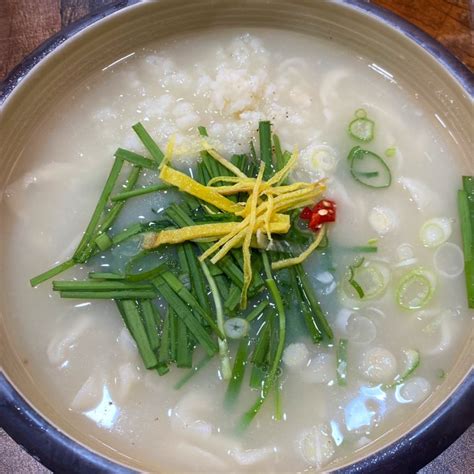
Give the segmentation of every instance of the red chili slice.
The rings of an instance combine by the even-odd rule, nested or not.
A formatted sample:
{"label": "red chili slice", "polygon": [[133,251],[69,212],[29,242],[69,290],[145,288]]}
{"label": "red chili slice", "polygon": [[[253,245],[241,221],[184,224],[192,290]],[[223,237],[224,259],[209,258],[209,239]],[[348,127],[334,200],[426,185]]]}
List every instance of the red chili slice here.
{"label": "red chili slice", "polygon": [[[336,203],[332,201],[326,199],[319,202],[312,208],[311,215],[309,219],[309,228],[314,231],[319,230],[324,223],[333,222],[336,220]],[[308,215],[305,208],[302,213],[305,212],[305,216]]]}
{"label": "red chili slice", "polygon": [[320,201],[312,208],[313,212],[318,210],[323,209],[331,210],[335,211],[336,207],[337,207],[335,202],[330,200],[325,199]]}

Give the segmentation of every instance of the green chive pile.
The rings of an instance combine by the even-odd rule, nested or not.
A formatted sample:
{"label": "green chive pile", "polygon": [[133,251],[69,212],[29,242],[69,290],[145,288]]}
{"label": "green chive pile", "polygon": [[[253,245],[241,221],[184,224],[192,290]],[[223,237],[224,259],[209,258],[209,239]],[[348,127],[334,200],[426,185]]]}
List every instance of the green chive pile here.
{"label": "green chive pile", "polygon": [[[256,391],[256,401],[241,417],[236,429],[241,432],[249,425],[271,392],[276,398],[275,419],[281,419],[281,361],[287,333],[287,311],[289,307],[302,321],[308,335],[314,343],[333,340],[333,333],[311,284],[301,264],[276,271],[272,270],[271,261],[292,257],[313,242],[314,234],[302,225],[299,218],[300,209],[292,210],[290,232],[275,238],[271,251],[252,247],[252,279],[248,290],[249,304],[246,310],[239,309],[244,276],[242,253],[237,249],[232,250],[215,264],[200,262],[198,256],[212,245],[204,241],[191,241],[143,251],[128,259],[122,271],[91,271],[85,281],[53,281],[53,289],[63,298],[113,300],[125,324],[136,343],[145,367],[164,376],[173,365],[188,370],[175,387],[179,389],[214,357],[219,357],[221,376],[228,383],[224,404],[229,409],[233,408],[241,391],[245,373],[249,371],[250,387]],[[71,259],[32,279],[31,285],[36,286],[76,265],[94,265],[96,259],[113,248],[143,234],[213,222],[235,222],[235,215],[211,209],[208,204],[159,182],[145,187],[136,185],[145,170],[158,171],[165,155],[143,126],[139,123],[132,127],[150,155],[145,157],[129,150],[117,149],[115,160],[90,221]],[[265,163],[265,179],[282,169],[291,157],[291,153],[282,150],[278,136],[272,133],[269,121],[259,123],[259,154],[251,142],[249,153],[232,156],[231,162],[249,177],[255,177],[261,161]],[[156,220],[144,223],[132,223],[119,232],[115,231],[117,219],[128,199],[160,192],[179,193],[166,209],[156,214]],[[193,178],[204,185],[217,176],[232,176],[231,172],[206,151],[202,151]],[[345,341],[339,344],[338,372],[342,385],[346,380]],[[318,250],[328,246],[325,237]],[[207,135],[205,128],[200,126],[200,135]],[[157,257],[158,262],[150,266],[150,261]]]}

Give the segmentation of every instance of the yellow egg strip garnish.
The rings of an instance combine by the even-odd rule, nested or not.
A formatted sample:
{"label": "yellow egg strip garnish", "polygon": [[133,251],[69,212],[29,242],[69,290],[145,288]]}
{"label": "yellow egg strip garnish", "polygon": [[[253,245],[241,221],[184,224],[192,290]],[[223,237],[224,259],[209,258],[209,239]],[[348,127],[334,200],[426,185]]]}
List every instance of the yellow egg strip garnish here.
{"label": "yellow egg strip garnish", "polygon": [[[251,254],[250,248],[255,242],[256,231],[263,232],[267,239],[271,242],[273,233],[287,233],[290,228],[290,216],[286,213],[293,209],[313,203],[315,199],[323,193],[326,187],[324,180],[317,183],[307,183],[299,182],[287,185],[280,184],[287,176],[297,161],[298,153],[296,149],[287,164],[267,181],[263,181],[264,162],[261,162],[257,178],[248,177],[204,142],[204,146],[209,155],[237,176],[221,176],[211,179],[206,187],[190,177],[166,165],[161,169],[160,178],[165,182],[177,187],[182,191],[194,196],[220,210],[242,217],[242,221],[199,225],[163,231],[145,238],[144,248],[152,248],[165,244],[180,243],[186,241],[215,241],[199,258],[202,262],[209,257],[212,263],[216,263],[235,247],[241,246],[243,257],[243,284],[241,298],[241,307],[247,305],[247,292],[252,279]],[[324,234],[324,228],[312,243],[300,256],[273,263],[275,270],[300,263],[320,244]],[[249,196],[245,203],[235,203],[224,196],[247,192]],[[167,152],[172,153],[174,142],[170,141]],[[221,186],[211,186],[219,182],[230,184]]]}
{"label": "yellow egg strip garnish", "polygon": [[233,229],[212,246],[207,249],[199,258],[200,261],[203,261],[214,253],[216,252],[230,240],[234,237],[241,231],[245,228],[249,221],[248,218],[238,223],[234,223]]}
{"label": "yellow egg strip garnish", "polygon": [[[225,236],[203,253],[199,258],[203,260],[207,258],[220,248],[222,249],[210,260],[214,263],[221,259],[229,251],[236,246],[239,239],[234,238],[250,224],[249,218],[250,212],[241,223],[236,224],[232,232]],[[316,184],[311,184],[309,189],[295,191],[292,193],[288,193],[286,200],[284,194],[273,199],[273,212],[277,213],[282,210],[287,210],[296,204],[297,206],[303,200],[309,200],[313,201],[315,197],[322,193],[324,187]],[[259,205],[255,212],[257,228],[265,222],[264,215],[268,208],[269,203],[266,201]],[[248,213],[249,206],[251,205],[251,199],[248,199],[245,210],[236,214]]]}
{"label": "yellow egg strip garnish", "polygon": [[176,244],[191,240],[210,238],[217,238],[227,234],[232,231],[235,226],[235,222],[231,222],[227,223],[218,223],[198,225],[184,227],[179,229],[163,230],[157,233],[153,241],[148,243],[144,248],[154,248],[164,244]]}
{"label": "yellow egg strip garnish", "polygon": [[211,262],[214,264],[224,257],[231,249],[237,246],[241,243],[245,236],[246,232],[246,228],[240,230],[220,248],[220,250],[211,258]]}
{"label": "yellow egg strip garnish", "polygon": [[160,164],[159,169],[160,169],[167,165],[167,164],[171,159],[173,155],[173,153],[175,149],[175,143],[176,139],[175,135],[172,135],[169,139],[166,146],[164,155],[163,159]]}
{"label": "yellow egg strip garnish", "polygon": [[226,195],[231,195],[236,194],[242,192],[250,192],[253,190],[254,184],[252,183],[239,183],[232,186],[222,186],[212,188],[214,189],[220,194],[225,196]]}
{"label": "yellow egg strip garnish", "polygon": [[218,182],[239,183],[244,182],[242,181],[248,182],[253,184],[256,180],[253,178],[248,178],[250,177],[243,178],[235,176],[218,176],[209,180],[209,181],[206,186],[211,186]]}
{"label": "yellow egg strip garnish", "polygon": [[194,196],[226,212],[235,213],[242,210],[242,206],[222,196],[212,188],[204,186],[185,174],[165,165],[162,168],[160,174],[160,179],[164,182],[169,184],[175,186],[182,191]]}
{"label": "yellow egg strip garnish", "polygon": [[[225,242],[211,260],[212,263],[216,263],[227,254],[230,250],[238,245],[244,236],[249,222],[249,217],[240,224],[246,224],[236,229],[230,234],[221,240]],[[290,216],[285,214],[274,214],[273,221],[271,224],[271,233],[279,233],[283,234],[289,231],[291,222],[290,221]],[[261,229],[264,224],[264,217],[260,216],[256,221],[254,229],[254,233]],[[220,247],[219,242],[214,245],[215,248]],[[227,237],[231,234],[231,238]],[[203,253],[200,258],[204,255]]]}
{"label": "yellow egg strip garnish", "polygon": [[228,160],[222,156],[213,148],[205,141],[203,141],[203,147],[206,152],[213,158],[221,164],[228,169],[235,175],[242,178],[249,178],[239,168],[234,165]]}
{"label": "yellow egg strip garnish", "polygon": [[272,263],[270,267],[274,270],[277,270],[299,264],[304,262],[304,261],[320,244],[325,234],[325,225],[323,225],[312,244],[308,246],[309,247],[298,256],[291,258],[280,260]]}
{"label": "yellow egg strip garnish", "polygon": [[[150,249],[166,244],[176,244],[188,241],[211,241],[227,235],[233,231],[236,226],[236,222],[229,222],[225,223],[217,223],[189,226],[178,229],[163,230],[157,233],[150,233],[146,235],[145,240],[143,244],[143,248]],[[277,219],[269,223],[269,229],[270,233],[286,233],[289,229],[289,220],[286,215],[279,214]]]}
{"label": "yellow egg strip garnish", "polygon": [[250,215],[249,213],[250,221],[245,236],[242,248],[243,256],[243,283],[241,297],[241,308],[245,308],[247,305],[247,292],[251,282],[252,277],[251,256],[250,247],[252,235],[253,235],[257,217],[257,206],[259,193],[265,167],[265,163],[261,162],[255,184],[254,189],[250,198]]}
{"label": "yellow egg strip garnish", "polygon": [[313,183],[301,182],[297,182],[290,185],[286,185],[267,188],[264,192],[264,194],[268,195],[270,194],[274,195],[278,195],[287,193],[301,189],[308,189],[312,187]]}
{"label": "yellow egg strip garnish", "polygon": [[270,194],[268,195],[267,206],[267,210],[266,210],[264,219],[265,225],[265,230],[269,241],[272,241],[271,230],[271,220],[274,208],[274,200],[273,196]]}

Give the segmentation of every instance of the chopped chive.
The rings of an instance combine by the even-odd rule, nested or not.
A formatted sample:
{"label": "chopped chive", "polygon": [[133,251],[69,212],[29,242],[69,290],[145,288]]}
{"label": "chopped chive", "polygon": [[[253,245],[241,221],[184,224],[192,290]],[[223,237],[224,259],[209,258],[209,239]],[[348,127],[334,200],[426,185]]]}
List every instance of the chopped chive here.
{"label": "chopped chive", "polygon": [[296,299],[299,303],[300,311],[303,316],[304,322],[313,342],[318,344],[322,339],[322,333],[315,318],[316,315],[313,312],[305,294],[301,284],[299,283],[297,269],[294,267],[290,267],[289,271],[292,288]]}
{"label": "chopped chive", "polygon": [[198,261],[198,259],[194,251],[191,243],[186,242],[178,248],[178,253],[182,253],[180,260],[182,269],[187,269],[187,273],[192,276],[191,282],[193,291],[200,305],[205,312],[209,313],[210,309],[206,286],[203,273]]}
{"label": "chopped chive", "polygon": [[113,242],[107,232],[105,232],[101,234],[95,239],[95,243],[100,250],[104,251],[108,249],[113,246]]}
{"label": "chopped chive", "polygon": [[250,377],[249,382],[249,387],[252,389],[257,390],[261,390],[267,373],[264,366],[258,366],[254,365],[252,368]]}
{"label": "chopped chive", "polygon": [[258,337],[251,359],[252,364],[259,366],[263,366],[266,359],[269,347],[270,339],[270,326],[266,321],[262,326],[258,334]]}
{"label": "chopped chive", "polygon": [[190,309],[168,285],[161,277],[157,277],[153,281],[159,292],[167,302],[185,323],[191,333],[206,351],[208,355],[212,355],[218,350],[215,342],[196,318]]}
{"label": "chopped chive", "polygon": [[111,197],[111,202],[123,201],[134,197],[141,196],[152,193],[162,191],[166,191],[174,188],[175,187],[165,184],[157,184],[141,188],[130,191],[123,192],[115,195]]}
{"label": "chopped chive", "polygon": [[223,331],[213,319],[210,314],[204,310],[194,296],[185,287],[181,281],[170,271],[165,271],[160,274],[160,278],[164,280],[170,287],[191,309],[205,320],[217,335],[221,338],[224,336]]}
{"label": "chopped chive", "polygon": [[132,128],[135,132],[145,147],[154,159],[159,165],[162,161],[164,157],[164,154],[156,143],[146,130],[144,126],[139,122],[132,126]]}
{"label": "chopped chive", "polygon": [[276,312],[278,316],[278,341],[268,373],[265,378],[259,397],[252,407],[245,413],[240,420],[238,427],[238,431],[242,432],[246,429],[258,412],[263,404],[269,392],[274,385],[276,381],[285,343],[286,327],[286,316],[283,301],[272,274],[269,258],[266,252],[262,252],[262,256],[266,277],[265,282],[276,307]]}
{"label": "chopped chive", "polygon": [[201,160],[196,166],[196,178],[195,178],[200,184],[207,185],[208,181],[207,179],[206,181],[203,171],[203,164]]}
{"label": "chopped chive", "polygon": [[[102,233],[107,231],[112,225],[123,208],[124,202],[119,202],[112,205],[103,221],[99,223],[85,249],[78,255],[77,260],[82,263],[86,262],[94,253],[96,244],[96,240],[100,235]],[[135,185],[141,172],[141,167],[134,166],[129,174],[129,175],[124,186],[127,191],[132,189]]]}
{"label": "chopped chive", "polygon": [[171,363],[170,356],[170,314],[168,310],[163,321],[162,329],[161,333],[160,344],[158,352],[158,366],[163,368],[162,370],[169,367],[167,366]]}
{"label": "chopped chive", "polygon": [[202,165],[200,166],[203,182],[203,184],[207,184],[210,181],[211,177],[208,171],[207,172],[207,168],[202,161],[198,164]]}
{"label": "chopped chive", "polygon": [[77,263],[72,259],[71,259],[59,264],[45,272],[35,277],[30,280],[30,286],[34,287],[54,277],[72,267]]}
{"label": "chopped chive", "polygon": [[134,236],[142,232],[143,230],[142,224],[136,223],[138,224],[134,224],[120,232],[119,233],[112,237],[112,241],[113,245],[117,245],[122,242],[133,236]]}
{"label": "chopped chive", "polygon": [[141,290],[138,289],[134,290],[121,290],[99,291],[60,291],[60,298],[77,299],[85,299],[89,300],[100,299],[114,299],[118,300],[127,299],[152,299],[156,298],[156,292],[153,290]]}
{"label": "chopped chive", "polygon": [[260,158],[265,164],[265,174],[264,179],[268,179],[268,177],[272,174],[274,169],[272,159],[271,127],[270,121],[260,121],[259,124],[259,131],[260,153]]}
{"label": "chopped chive", "polygon": [[69,281],[55,280],[52,284],[54,291],[97,291],[120,290],[153,290],[153,286],[150,284],[132,283],[114,279],[113,281],[99,281],[95,280],[75,281],[77,280]]}
{"label": "chopped chive", "polygon": [[469,177],[463,177],[463,189],[458,191],[458,210],[460,222],[464,259],[464,267],[466,286],[467,301],[470,308],[474,308],[474,190],[473,185],[474,179]]}
{"label": "chopped chive", "polygon": [[182,368],[192,368],[192,352],[188,342],[188,338],[186,325],[184,323],[181,319],[178,319],[177,328],[177,340],[176,359],[176,363],[177,367]]}
{"label": "chopped chive", "polygon": [[230,313],[234,312],[237,307],[239,306],[241,297],[241,288],[233,283],[231,283],[231,286],[226,299],[224,305],[225,310]]}
{"label": "chopped chive", "polygon": [[283,154],[283,159],[284,167],[287,164],[290,159],[292,155],[291,152],[287,151],[286,150]]}
{"label": "chopped chive", "polygon": [[146,333],[151,347],[155,353],[159,347],[159,340],[158,327],[156,323],[157,317],[155,316],[156,310],[153,304],[150,300],[140,300],[138,304],[140,308]]}
{"label": "chopped chive", "polygon": [[229,350],[224,328],[224,317],[221,298],[216,283],[209,270],[205,262],[200,262],[202,270],[210,288],[214,303],[216,315],[217,325],[221,335],[218,340],[219,352],[221,359],[221,364],[222,376],[224,380],[230,379],[232,372],[230,365]]}
{"label": "chopped chive", "polygon": [[269,304],[269,300],[262,300],[256,307],[249,311],[249,312],[245,317],[247,321],[249,323],[260,316]]}
{"label": "chopped chive", "polygon": [[217,177],[220,175],[219,171],[218,164],[214,158],[210,156],[207,152],[202,152],[202,154],[201,154],[203,162],[205,165],[211,178]]}
{"label": "chopped chive", "polygon": [[200,136],[204,137],[208,137],[208,133],[206,127],[202,126],[198,126],[198,131],[200,135]]}
{"label": "chopped chive", "polygon": [[163,263],[149,270],[133,273],[129,272],[126,268],[125,280],[132,282],[138,282],[146,280],[152,280],[163,273],[168,271],[168,268]]}
{"label": "chopped chive", "polygon": [[282,169],[285,165],[282,151],[280,141],[278,135],[274,134],[273,135],[273,142],[275,155],[276,167],[275,167],[277,172],[278,171]]}
{"label": "chopped chive", "polygon": [[[106,216],[104,220],[99,225],[99,230],[106,231],[110,228],[116,219],[118,215],[122,209],[125,203],[123,202],[117,202],[113,203]],[[140,175],[141,171],[141,167],[134,165],[124,185],[125,192],[131,191],[134,187]]]}
{"label": "chopped chive", "polygon": [[294,265],[297,272],[298,278],[305,296],[310,306],[315,318],[315,322],[320,332],[324,334],[329,340],[333,340],[333,333],[322,310],[318,301],[317,300],[310,282],[302,266],[303,265]]}
{"label": "chopped chive", "polygon": [[390,147],[385,150],[385,156],[390,157],[391,157],[395,156],[397,151],[396,147]]}
{"label": "chopped chive", "polygon": [[462,178],[463,188],[467,195],[469,201],[474,204],[474,176],[463,176]]}
{"label": "chopped chive", "polygon": [[177,330],[178,322],[178,317],[176,313],[170,306],[168,309],[169,327],[169,352],[171,361],[175,362],[177,357],[177,345],[178,343],[177,338],[178,328]]}
{"label": "chopped chive", "polygon": [[230,380],[226,392],[224,402],[224,406],[228,409],[232,408],[235,404],[239,395],[245,372],[245,368],[247,356],[248,344],[248,338],[243,338],[240,342],[237,350]]}
{"label": "chopped chive", "polygon": [[89,247],[95,231],[99,223],[99,221],[104,211],[111,193],[120,174],[123,164],[123,160],[119,158],[116,158],[105,184],[89,223],[79,244],[73,256],[73,260],[83,263],[81,257],[84,251]]}
{"label": "chopped chive", "polygon": [[146,368],[152,368],[157,366],[158,361],[151,347],[135,301],[125,300],[117,303],[118,306],[126,325],[135,341],[139,352]]}
{"label": "chopped chive", "polygon": [[336,351],[337,365],[337,370],[336,368],[338,385],[343,386],[347,385],[347,350],[348,340],[344,338],[340,338],[338,343]]}
{"label": "chopped chive", "polygon": [[115,153],[115,157],[122,160],[143,168],[154,170],[158,169],[159,165],[156,161],[144,157],[134,152],[122,148],[118,148]]}
{"label": "chopped chive", "polygon": [[251,162],[252,160],[255,164],[257,161],[257,155],[254,142],[255,141],[251,140],[249,146],[250,144],[250,154]]}
{"label": "chopped chive", "polygon": [[310,306],[303,297],[300,303],[301,309],[306,326],[314,343],[319,343],[322,339],[322,333],[318,326],[318,325]]}
{"label": "chopped chive", "polygon": [[169,367],[166,365],[161,365],[159,363],[156,369],[159,375],[162,376],[169,372]]}
{"label": "chopped chive", "polygon": [[123,280],[124,276],[120,274],[112,272],[90,272],[88,275],[89,278],[95,280]]}

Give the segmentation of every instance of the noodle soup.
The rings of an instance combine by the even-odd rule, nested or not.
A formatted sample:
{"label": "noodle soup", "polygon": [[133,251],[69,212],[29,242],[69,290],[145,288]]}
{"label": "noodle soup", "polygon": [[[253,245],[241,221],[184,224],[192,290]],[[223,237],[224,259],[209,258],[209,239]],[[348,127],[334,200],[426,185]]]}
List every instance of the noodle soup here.
{"label": "noodle soup", "polygon": [[[3,282],[9,295],[7,324],[35,382],[60,412],[101,442],[147,464],[152,471],[295,471],[329,469],[332,461],[343,458],[374,441],[411,414],[440,386],[467,334],[472,312],[467,306],[456,194],[463,173],[449,145],[415,96],[387,70],[329,41],[281,31],[260,29],[241,31],[229,29],[200,32],[149,45],[104,69],[61,100],[23,151],[29,158],[27,168],[6,187],[2,204],[6,235],[3,243],[9,278]],[[60,299],[47,282],[31,289],[29,279],[55,263],[67,260],[77,248],[109,171],[117,146],[147,157],[149,152],[130,127],[140,121],[163,150],[174,139],[170,165],[195,178],[203,142],[197,127],[207,127],[206,143],[226,157],[248,153],[251,140],[258,146],[261,121],[270,121],[283,149],[298,157],[287,183],[325,183],[324,199],[337,204],[337,220],[327,225],[327,240],[303,262],[305,272],[334,336],[315,343],[307,328],[298,299],[281,273],[273,273],[280,287],[286,315],[286,332],[278,376],[259,411],[243,433],[235,433],[239,420],[260,395],[260,387],[251,388],[251,354],[264,329],[265,312],[254,317],[249,334],[249,358],[239,394],[231,409],[224,404],[228,385],[219,355],[206,361],[205,349],[198,347],[191,357],[195,372],[183,383],[190,369],[173,367],[161,377],[156,370],[146,370],[135,343],[112,301]],[[127,199],[110,232],[158,220],[181,196],[174,188]],[[144,237],[135,236],[68,270],[63,278],[85,280],[90,272],[123,272],[131,259],[140,254]],[[143,169],[136,188],[160,184],[159,171]],[[170,248],[159,248],[144,260],[146,269],[169,258]],[[239,345],[227,332],[230,364],[234,365]],[[249,298],[249,311],[266,299],[275,307],[269,296]],[[268,248],[272,261],[277,261],[286,248]],[[166,315],[166,300],[155,298],[156,311]],[[209,282],[205,283],[212,314],[215,304]],[[183,284],[193,289],[196,276],[192,272]],[[305,249],[297,246],[290,249],[296,256]],[[223,310],[226,319],[239,314]],[[127,191],[125,180],[116,192]]]}

